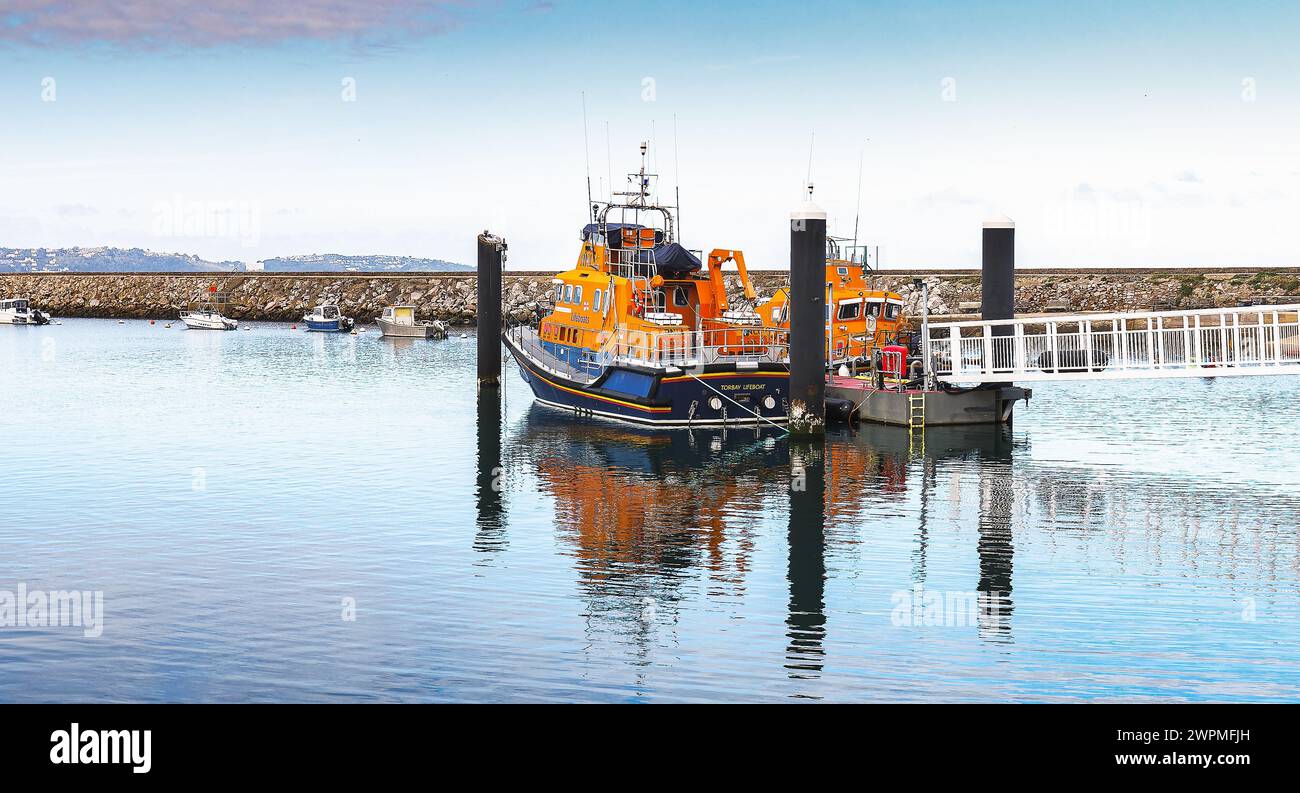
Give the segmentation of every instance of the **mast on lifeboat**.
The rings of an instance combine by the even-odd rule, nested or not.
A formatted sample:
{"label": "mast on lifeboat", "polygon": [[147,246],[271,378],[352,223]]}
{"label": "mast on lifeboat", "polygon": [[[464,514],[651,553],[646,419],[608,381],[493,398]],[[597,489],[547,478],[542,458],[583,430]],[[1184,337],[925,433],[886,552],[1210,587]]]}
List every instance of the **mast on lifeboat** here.
{"label": "mast on lifeboat", "polygon": [[647,156],[648,142],[642,141],[640,145],[641,164],[639,172],[635,174],[628,174],[628,181],[636,183],[636,191],[616,192],[615,195],[623,196],[628,199],[628,205],[638,207],[649,207],[650,187],[650,178],[658,178],[657,174],[647,174]]}

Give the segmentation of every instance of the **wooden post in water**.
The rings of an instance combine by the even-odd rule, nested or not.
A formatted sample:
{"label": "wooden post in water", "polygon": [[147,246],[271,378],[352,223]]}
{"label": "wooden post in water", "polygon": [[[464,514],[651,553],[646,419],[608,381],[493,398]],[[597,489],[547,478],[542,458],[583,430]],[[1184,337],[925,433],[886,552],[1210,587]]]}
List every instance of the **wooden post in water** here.
{"label": "wooden post in water", "polygon": [[790,405],[789,430],[793,436],[822,436],[825,432],[826,302],[825,265],[826,213],[811,201],[811,184],[809,201],[791,215],[790,234],[790,299],[791,311],[789,341],[790,379]]}
{"label": "wooden post in water", "polygon": [[477,239],[477,372],[479,389],[499,387],[502,365],[501,349],[502,311],[502,273],[506,247],[505,241],[485,230]]}

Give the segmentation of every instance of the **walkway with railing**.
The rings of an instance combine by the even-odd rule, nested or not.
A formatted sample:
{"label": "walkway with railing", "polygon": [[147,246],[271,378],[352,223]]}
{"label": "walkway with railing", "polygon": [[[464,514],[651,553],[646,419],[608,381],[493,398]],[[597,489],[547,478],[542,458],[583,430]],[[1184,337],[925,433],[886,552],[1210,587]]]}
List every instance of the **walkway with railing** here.
{"label": "walkway with railing", "polygon": [[929,323],[924,352],[937,379],[955,383],[1007,382],[1079,379],[1133,379],[1300,374],[1300,304],[1177,311],[1098,314],[1020,318],[1012,320]]}

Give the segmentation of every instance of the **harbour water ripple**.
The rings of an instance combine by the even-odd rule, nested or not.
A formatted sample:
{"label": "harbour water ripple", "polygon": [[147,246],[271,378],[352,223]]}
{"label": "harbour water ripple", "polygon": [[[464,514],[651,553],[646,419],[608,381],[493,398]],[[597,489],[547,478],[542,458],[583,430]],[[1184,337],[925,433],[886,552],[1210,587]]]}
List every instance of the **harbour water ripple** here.
{"label": "harbour water ripple", "polygon": [[1294,700],[1300,697],[1299,405],[1290,380],[1273,378],[1040,385],[1011,428],[931,429],[921,443],[895,427],[834,431],[824,448],[796,444],[767,429],[652,432],[573,417],[534,405],[525,385],[509,370],[500,400],[475,395],[473,336],[432,342],[304,333],[276,323],[228,333],[189,331],[139,321],[65,320],[62,326],[0,329],[0,366],[7,392],[0,410],[0,589],[103,591],[104,633],[96,639],[73,627],[0,627],[0,701],[315,701]]}

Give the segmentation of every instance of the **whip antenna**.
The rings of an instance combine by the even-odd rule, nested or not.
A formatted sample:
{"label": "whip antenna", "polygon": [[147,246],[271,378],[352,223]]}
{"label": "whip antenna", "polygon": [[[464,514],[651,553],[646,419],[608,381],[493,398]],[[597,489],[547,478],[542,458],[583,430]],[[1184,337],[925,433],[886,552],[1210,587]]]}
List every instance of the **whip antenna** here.
{"label": "whip antenna", "polygon": [[680,170],[678,154],[677,125],[677,118],[674,112],[673,120],[674,167],[675,171],[674,179],[675,185],[675,200],[677,212],[677,238],[682,239],[681,228],[680,189]]}
{"label": "whip antenna", "polygon": [[[857,205],[855,212],[855,219],[853,239],[854,248],[856,249],[858,242],[858,237],[862,189],[863,157],[863,151],[860,150],[858,182]],[[866,258],[864,253],[864,267],[866,262]]]}
{"label": "whip antenna", "polygon": [[589,143],[587,115],[585,100],[585,91],[581,92],[582,100],[583,123],[584,133],[584,153],[586,165],[586,173],[587,195],[588,197],[587,206],[590,217],[593,222],[595,221],[595,208],[592,201],[592,197],[590,173],[590,166]]}

